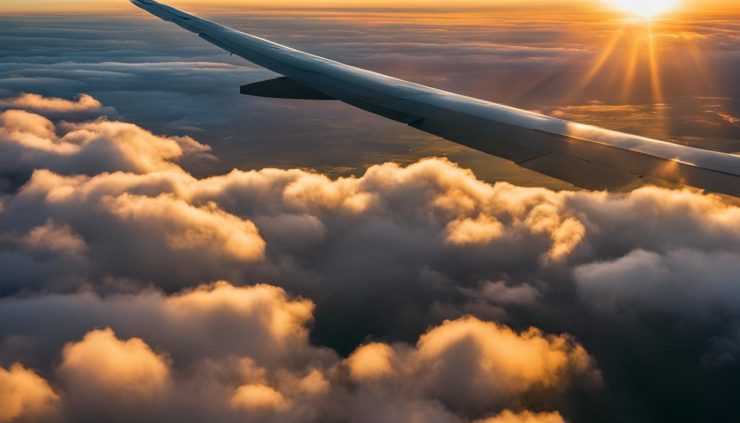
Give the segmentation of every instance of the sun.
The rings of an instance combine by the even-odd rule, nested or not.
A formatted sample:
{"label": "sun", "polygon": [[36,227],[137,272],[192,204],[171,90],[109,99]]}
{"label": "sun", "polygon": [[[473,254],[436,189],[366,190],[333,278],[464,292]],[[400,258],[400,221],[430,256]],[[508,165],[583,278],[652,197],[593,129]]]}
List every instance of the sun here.
{"label": "sun", "polygon": [[609,0],[609,2],[619,9],[626,12],[637,15],[644,18],[649,18],[672,10],[680,0]]}

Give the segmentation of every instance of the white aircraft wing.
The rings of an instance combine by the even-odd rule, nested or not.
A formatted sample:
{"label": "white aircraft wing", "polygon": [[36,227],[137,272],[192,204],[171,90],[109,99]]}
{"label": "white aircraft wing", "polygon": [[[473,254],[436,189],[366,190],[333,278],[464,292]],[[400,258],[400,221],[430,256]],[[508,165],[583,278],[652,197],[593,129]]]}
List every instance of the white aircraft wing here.
{"label": "white aircraft wing", "polygon": [[646,182],[668,185],[688,185],[719,193],[740,197],[740,156],[695,148],[570,122],[409,82],[344,64],[297,50],[205,20],[152,0],[130,0],[134,4],[164,20],[172,22],[227,51],[284,76],[240,87],[243,94],[267,97],[322,100],[337,100],[478,150],[510,160],[523,167],[590,189],[614,189]]}

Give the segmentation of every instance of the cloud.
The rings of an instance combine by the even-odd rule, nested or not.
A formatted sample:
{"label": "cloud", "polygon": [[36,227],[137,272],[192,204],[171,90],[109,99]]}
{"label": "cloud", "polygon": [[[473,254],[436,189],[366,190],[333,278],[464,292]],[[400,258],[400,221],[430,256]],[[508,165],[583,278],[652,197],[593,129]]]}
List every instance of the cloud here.
{"label": "cloud", "polygon": [[[83,284],[90,276],[97,279],[109,276],[136,279],[147,282],[172,278],[173,284],[181,286],[184,281],[194,282],[227,276],[245,262],[259,260],[263,257],[265,245],[253,223],[222,210],[213,203],[194,205],[171,194],[146,192],[135,193],[126,189],[134,174],[108,174],[93,178],[78,176],[66,177],[43,170],[34,173],[31,179],[11,201],[2,217],[3,226],[25,234],[9,238],[9,247],[0,254],[0,261],[15,262],[14,275],[6,279],[2,285],[4,291],[50,283],[57,279],[70,278],[69,283]],[[59,274],[59,263],[53,265],[57,271],[50,271],[47,283],[37,279],[39,270],[32,262],[44,267],[44,261],[38,259],[40,249],[48,257],[61,260],[69,273]],[[49,251],[49,245],[33,241],[43,237],[76,246],[72,249]],[[153,174],[145,177],[153,190],[169,183],[167,176]],[[177,173],[174,179],[190,177]]]}
{"label": "cloud", "polygon": [[376,379],[392,375],[398,363],[393,363],[396,359],[394,350],[390,346],[380,343],[371,343],[360,347],[347,359],[350,375],[353,379],[359,382]]}
{"label": "cloud", "polygon": [[373,343],[358,347],[346,361],[351,378],[365,389],[391,397],[415,392],[423,398],[432,399],[463,415],[477,415],[499,409],[530,392],[539,390],[566,389],[570,381],[578,377],[598,387],[600,375],[595,369],[591,358],[581,346],[566,337],[546,335],[534,328],[518,333],[504,326],[482,321],[473,317],[464,318],[445,322],[422,335],[413,349],[404,344],[392,345]]}
{"label": "cloud", "polygon": [[735,117],[731,115],[724,113],[719,113],[716,115],[725,121],[731,124],[736,125],[740,122],[740,118]]}
{"label": "cloud", "polygon": [[[733,385],[713,369],[735,370],[740,310],[735,299],[740,239],[740,209],[725,199],[692,191],[646,187],[627,193],[557,191],[486,182],[449,160],[433,158],[406,165],[391,163],[373,166],[355,177],[333,177],[313,171],[269,168],[204,177],[190,174],[175,160],[201,152],[178,137],[159,136],[131,123],[85,119],[63,123],[26,111],[3,111],[2,131],[32,160],[19,167],[33,173],[2,196],[0,214],[0,364],[19,363],[40,372],[60,398],[59,416],[69,421],[97,421],[114,407],[134,420],[229,421],[248,419],[271,421],[466,421],[472,419],[598,419],[600,407],[571,407],[567,395],[616,407],[648,394],[653,401],[637,408],[650,415],[664,401],[688,400],[696,390],[675,391],[670,380],[702,376],[692,384],[723,405]],[[145,402],[106,379],[93,379],[92,369],[106,369],[106,363],[80,358],[78,367],[67,365],[70,357],[101,349],[119,354],[122,375],[134,374],[142,361],[156,382],[130,383],[150,388],[156,400]],[[83,166],[82,151],[99,140],[106,146],[96,168]],[[100,408],[82,406],[95,394]],[[628,354],[613,345],[640,346]],[[127,408],[123,397],[142,404]],[[661,351],[683,351],[667,359]],[[531,410],[561,410],[549,414]]]}
{"label": "cloud", "polygon": [[[204,350],[210,349],[212,354],[224,354],[229,353],[246,354],[254,358],[258,358],[263,365],[271,360],[289,356],[294,352],[300,353],[300,347],[308,341],[308,335],[305,325],[313,319],[313,303],[307,300],[291,300],[282,289],[267,285],[258,285],[246,288],[234,286],[225,282],[219,282],[212,285],[205,286],[170,297],[164,302],[164,309],[170,321],[177,325],[182,333],[191,333],[195,337],[187,343]],[[208,344],[217,344],[211,348]]]}
{"label": "cloud", "polygon": [[592,373],[591,377],[598,381],[598,373],[593,372],[591,359],[584,349],[567,338],[554,336],[546,337],[537,329],[531,329],[525,332],[517,333],[506,327],[469,317],[459,320],[446,322],[423,335],[417,345],[419,365],[421,369],[417,375],[440,400],[456,409],[481,411],[508,401],[530,390],[540,387],[548,388],[563,387],[567,384],[567,378],[573,375]]}
{"label": "cloud", "polygon": [[165,358],[152,351],[150,347],[139,338],[119,340],[110,328],[102,330],[94,330],[86,334],[82,340],[67,344],[62,351],[62,361],[59,371],[68,393],[82,394],[86,401],[99,395],[112,395],[124,401],[157,401],[167,388],[169,379],[169,370]]}
{"label": "cloud", "polygon": [[451,222],[447,227],[447,241],[453,244],[459,245],[474,244],[485,244],[489,243],[502,234],[502,225],[497,221],[486,216],[476,219],[467,218],[463,220],[458,220]]}
{"label": "cloud", "polygon": [[[361,346],[345,360],[326,348],[310,345],[307,326],[312,317],[312,302],[288,297],[282,289],[265,285],[237,287],[225,281],[166,296],[156,291],[104,298],[86,293],[3,300],[2,318],[12,315],[24,323],[3,325],[2,334],[9,329],[27,341],[23,359],[29,361],[46,350],[56,359],[44,359],[47,370],[62,389],[48,401],[62,399],[56,416],[65,421],[98,420],[111,413],[147,421],[164,416],[197,422],[199,416],[219,416],[229,422],[247,417],[270,421],[362,421],[383,415],[394,421],[407,421],[412,417],[460,421],[456,415],[477,415],[499,411],[503,406],[526,401],[525,392],[535,388],[544,392],[567,390],[569,379],[598,377],[590,358],[580,345],[565,337],[545,335],[533,328],[520,334],[504,326],[484,322],[471,317],[444,323],[420,336],[417,345],[376,343]],[[137,333],[140,337],[130,337],[124,333]]]}
{"label": "cloud", "polygon": [[504,412],[494,417],[489,418],[477,421],[476,423],[565,423],[565,421],[558,412],[546,412],[538,413],[527,411],[516,413],[506,409]]}
{"label": "cloud", "polygon": [[99,111],[102,107],[102,103],[88,94],[81,94],[74,100],[70,100],[52,97],[46,97],[36,94],[23,93],[16,97],[8,99],[0,100],[0,107],[6,108],[30,110],[43,113],[66,112],[93,111]]}
{"label": "cloud", "polygon": [[279,411],[289,407],[289,403],[283,395],[278,391],[268,386],[257,384],[249,384],[238,387],[231,398],[230,403],[233,408],[242,409],[249,411],[255,410],[259,411],[266,410],[272,410]]}
{"label": "cloud", "polygon": [[167,169],[178,169],[172,162],[188,155],[206,154],[210,148],[189,137],[170,137],[158,136],[133,124],[102,119],[80,123],[63,122],[57,125],[41,115],[21,110],[8,110],[0,113],[0,175],[29,174],[36,169],[48,169],[67,174],[93,174],[109,171],[120,171],[144,173]]}
{"label": "cloud", "polygon": [[77,255],[86,253],[87,246],[84,240],[79,235],[74,233],[69,227],[57,224],[52,221],[49,221],[43,225],[36,227],[19,240],[21,244],[30,249],[38,251],[61,252],[66,254]]}
{"label": "cloud", "polygon": [[437,423],[461,423],[465,420],[449,412],[437,402],[413,399],[406,396],[388,395],[381,392],[363,391],[362,395],[358,395],[348,407],[352,415],[352,421],[358,423],[368,423],[380,421],[395,423],[411,422],[419,421]]}
{"label": "cloud", "polygon": [[[157,291],[102,297],[87,293],[4,300],[3,315],[23,319],[21,327],[5,320],[0,338],[7,340],[9,333],[17,340],[22,361],[39,361],[60,388],[61,407],[56,416],[63,421],[98,421],[113,413],[137,420],[154,421],[165,416],[182,421],[201,421],[205,417],[222,416],[225,421],[240,421],[247,414],[262,415],[277,412],[285,419],[322,407],[323,403],[313,404],[331,391],[328,370],[338,360],[331,351],[309,345],[307,326],[312,317],[312,302],[289,298],[282,289],[265,285],[237,287],[224,281],[167,296]],[[6,359],[8,351],[6,343],[0,356]]]}
{"label": "cloud", "polygon": [[[733,153],[740,147],[737,141],[738,128],[737,120],[734,116],[738,104],[730,98],[720,97],[694,96],[656,102],[653,98],[639,104],[625,104],[624,99],[607,104],[596,99],[586,103],[544,108],[544,112],[558,118],[605,127],[616,130],[643,135],[657,139],[679,140],[683,143],[697,147]],[[662,125],[655,125],[656,120],[668,121]]]}
{"label": "cloud", "polygon": [[108,415],[129,415],[134,416],[147,415],[150,410],[157,410],[166,398],[171,388],[171,377],[167,357],[156,353],[141,338],[119,339],[111,328],[91,330],[80,340],[67,343],[61,351],[61,363],[56,371],[63,394],[64,406],[62,421],[93,421]]}
{"label": "cloud", "polygon": [[0,422],[21,421],[32,421],[46,417],[55,412],[60,397],[53,391],[48,382],[31,370],[16,363],[11,366],[9,370],[0,367]]}
{"label": "cloud", "polygon": [[685,249],[679,249],[662,254],[641,250],[635,250],[624,256],[613,260],[588,264],[576,267],[575,274],[581,294],[588,301],[598,307],[612,310],[638,306],[653,310],[658,310],[679,314],[698,314],[708,313],[714,310],[740,311],[740,284],[737,279],[740,274],[740,255],[735,253],[720,251],[709,252]]}
{"label": "cloud", "polygon": [[537,289],[527,284],[522,284],[514,286],[509,286],[503,281],[492,282],[488,280],[482,284],[478,293],[470,293],[474,295],[479,295],[491,302],[499,304],[530,304],[534,303],[538,300],[540,295]]}
{"label": "cloud", "polygon": [[[244,262],[267,260],[265,265],[251,269],[259,275],[274,277],[274,273],[296,272],[301,256],[310,253],[314,245],[328,239],[339,255],[350,254],[349,260],[363,260],[361,251],[384,242],[387,232],[407,223],[414,226],[399,230],[395,236],[407,237],[409,248],[420,241],[412,232],[421,233],[428,241],[426,260],[435,254],[457,255],[469,248],[480,251],[529,248],[529,240],[546,250],[533,254],[543,260],[561,260],[577,245],[582,235],[582,225],[572,218],[560,215],[558,205],[563,199],[544,190],[515,192],[522,201],[517,204],[508,199],[516,189],[504,184],[493,187],[477,180],[470,173],[442,160],[427,160],[405,168],[392,164],[373,167],[362,178],[342,178],[334,180],[306,171],[269,169],[247,172],[235,171],[223,176],[197,179],[168,163],[164,169],[142,174],[115,172],[89,176],[66,176],[46,170],[37,170],[19,192],[6,202],[0,224],[28,233],[50,221],[66,227],[86,243],[93,279],[109,276],[137,279],[147,282],[164,279],[164,270],[174,286],[190,286],[202,280],[234,277],[242,272]],[[478,239],[473,243],[450,237],[450,227],[473,217],[490,221],[506,221],[496,239]],[[410,201],[423,203],[431,213],[419,220],[419,210]],[[349,248],[347,242],[368,244]],[[265,240],[275,249],[265,252]],[[21,276],[14,286],[24,283]],[[391,254],[382,260],[395,260]]]}
{"label": "cloud", "polygon": [[[110,327],[119,335],[141,338],[149,344],[161,346],[179,363],[189,363],[201,357],[221,358],[245,355],[258,360],[262,365],[274,370],[276,363],[301,359],[302,349],[308,342],[307,324],[312,320],[313,302],[290,298],[284,290],[264,284],[241,288],[225,282],[216,282],[167,296],[157,291],[146,291],[135,294],[118,294],[103,298],[90,293],[40,296],[26,300],[4,299],[5,310],[0,313],[5,318],[15,317],[20,324],[6,320],[0,331],[5,335],[22,333],[37,347],[31,351],[19,353],[29,359],[36,355],[42,360],[69,342],[80,338],[93,327]],[[89,344],[100,345],[112,339],[112,333],[98,333]],[[112,351],[126,351],[119,348]]]}

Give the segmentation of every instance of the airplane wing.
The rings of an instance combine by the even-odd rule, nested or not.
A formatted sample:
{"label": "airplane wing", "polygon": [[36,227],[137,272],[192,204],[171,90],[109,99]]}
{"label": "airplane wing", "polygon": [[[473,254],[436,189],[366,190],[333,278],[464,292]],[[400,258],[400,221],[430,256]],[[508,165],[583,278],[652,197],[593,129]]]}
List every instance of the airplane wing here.
{"label": "airplane wing", "polygon": [[243,94],[267,97],[340,101],[472,148],[512,161],[521,166],[589,189],[615,189],[647,182],[663,185],[688,185],[719,193],[740,197],[740,156],[695,148],[570,122],[409,82],[355,67],[297,50],[202,19],[153,0],[129,0],[134,4],[156,16],[190,31],[212,44],[284,76],[240,87]]}

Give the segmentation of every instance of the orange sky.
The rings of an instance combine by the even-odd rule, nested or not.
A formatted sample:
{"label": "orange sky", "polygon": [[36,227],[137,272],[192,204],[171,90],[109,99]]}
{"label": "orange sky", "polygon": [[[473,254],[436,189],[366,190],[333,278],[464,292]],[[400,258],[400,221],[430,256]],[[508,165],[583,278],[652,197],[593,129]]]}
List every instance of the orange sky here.
{"label": "orange sky", "polygon": [[[537,5],[548,5],[553,7],[553,1],[541,0],[530,0],[526,2],[519,0],[358,0],[218,0],[214,1],[198,0],[167,0],[171,5],[198,10],[213,8],[250,7],[356,7],[472,7],[499,5],[515,5],[519,7]],[[3,0],[0,4],[0,13],[27,12],[85,12],[108,11],[125,11],[132,10],[127,0]],[[688,10],[710,9],[740,10],[740,3],[736,0],[681,0],[681,7]],[[574,3],[600,5],[608,5],[606,0],[557,0],[558,7]]]}

